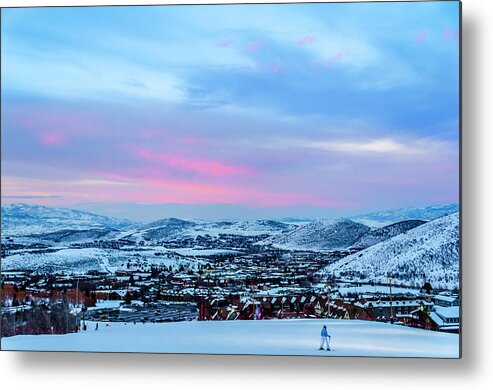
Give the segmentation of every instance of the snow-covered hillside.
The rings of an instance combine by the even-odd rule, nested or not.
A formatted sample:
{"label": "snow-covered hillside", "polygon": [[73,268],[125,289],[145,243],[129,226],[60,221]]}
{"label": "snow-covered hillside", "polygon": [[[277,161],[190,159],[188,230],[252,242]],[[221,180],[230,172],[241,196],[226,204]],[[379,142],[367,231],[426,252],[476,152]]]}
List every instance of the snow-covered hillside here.
{"label": "snow-covered hillside", "polygon": [[340,219],[328,220],[310,223],[299,226],[287,233],[275,236],[264,241],[265,244],[271,244],[279,248],[290,249],[325,250],[348,248],[364,235],[370,232],[370,228],[366,226],[341,217]]}
{"label": "snow-covered hillside", "polygon": [[62,230],[46,233],[38,233],[30,234],[24,238],[30,238],[30,241],[50,241],[56,243],[71,243],[84,242],[98,240],[115,238],[118,234],[119,230],[111,228],[97,228],[93,229],[78,229]]}
{"label": "snow-covered hillside", "polygon": [[[355,277],[381,277],[390,271],[399,272],[404,280],[421,281],[424,272],[428,279],[444,286],[456,286],[458,278],[458,213],[452,214],[451,218],[443,217],[421,225],[421,220],[406,220],[381,228],[374,228],[343,218],[313,222],[286,223],[272,220],[242,221],[219,221],[185,220],[172,218],[162,219],[146,224],[139,224],[79,211],[60,208],[19,204],[2,206],[3,269],[73,270],[103,269],[107,267],[103,261],[111,262],[110,267],[116,267],[136,259],[142,259],[143,263],[150,264],[174,262],[181,260],[192,263],[207,253],[239,253],[258,250],[260,246],[272,247],[284,250],[326,251],[353,248],[369,248],[330,266],[327,272],[338,271],[342,276]],[[419,214],[430,216],[453,209],[453,205],[424,208]],[[390,215],[403,217],[412,214],[411,209],[378,213],[384,219]],[[455,226],[434,226],[442,221],[456,221]]]}
{"label": "snow-covered hillside", "polygon": [[2,259],[2,270],[36,270],[40,272],[73,272],[80,273],[95,270],[114,272],[119,269],[126,270],[129,263],[135,268],[146,270],[152,265],[171,266],[176,269],[182,265],[194,269],[205,262],[199,257],[210,255],[210,251],[191,251],[182,254],[180,250],[174,251],[152,247],[145,250],[128,248],[124,251],[99,248],[63,248],[55,249],[51,252],[34,253],[27,251],[22,251]]}
{"label": "snow-covered hillside", "polygon": [[58,208],[35,205],[21,204],[9,204],[1,206],[1,220],[2,236],[35,234],[44,233],[42,234],[63,230],[74,230],[105,229],[110,228],[117,229],[126,228],[132,224],[130,221],[117,219],[80,211],[63,208]]}
{"label": "snow-covered hillside", "polygon": [[336,276],[353,280],[370,280],[385,281],[387,275],[395,275],[395,283],[420,284],[425,279],[435,287],[453,288],[458,286],[459,280],[459,212],[436,219],[370,247],[362,251],[346,257],[329,265],[318,273],[322,275],[332,274]]}
{"label": "snow-covered hillside", "polygon": [[126,220],[122,220],[70,209],[22,204],[2,205],[2,233],[3,237],[16,236],[28,237],[40,241],[50,241],[60,243],[82,242],[90,240],[123,238],[136,241],[159,241],[207,235],[213,237],[217,237],[221,235],[256,236],[281,233],[293,229],[296,225],[270,220],[244,221],[218,221],[184,220],[173,218],[160,219],[146,224],[139,224]]}
{"label": "snow-covered hillside", "polygon": [[201,235],[204,236],[219,237],[220,235],[257,236],[268,234],[276,234],[284,232],[294,228],[295,226],[271,220],[243,221],[215,221],[185,220],[170,218],[157,221],[137,227],[132,231],[126,233],[124,238],[135,240],[145,240],[154,241],[167,240],[179,238],[194,238]]}
{"label": "snow-covered hillside", "polygon": [[419,220],[428,221],[447,215],[457,212],[459,209],[459,204],[447,204],[443,205],[437,205],[425,207],[410,207],[392,210],[388,210],[364,214],[350,217],[351,220],[364,224],[371,227],[382,227],[396,222],[408,220]]}
{"label": "snow-covered hillside", "polygon": [[[94,331],[95,323],[89,323],[89,330],[81,333],[62,335],[21,335],[2,339],[2,350],[67,351],[189,353],[234,354],[304,355],[315,356],[341,356],[426,357],[459,358],[459,335],[436,332],[375,322],[352,320],[318,320],[302,319],[297,320],[229,321],[186,322],[151,324],[135,324],[113,323],[108,328],[100,322],[98,331]],[[325,323],[328,327],[333,351],[319,351],[320,331]]]}
{"label": "snow-covered hillside", "polygon": [[372,229],[370,232],[361,237],[358,241],[353,244],[354,247],[359,248],[366,248],[388,239],[402,233],[407,232],[407,231],[423,224],[426,221],[416,220],[410,220],[406,221],[399,222],[379,228]]}

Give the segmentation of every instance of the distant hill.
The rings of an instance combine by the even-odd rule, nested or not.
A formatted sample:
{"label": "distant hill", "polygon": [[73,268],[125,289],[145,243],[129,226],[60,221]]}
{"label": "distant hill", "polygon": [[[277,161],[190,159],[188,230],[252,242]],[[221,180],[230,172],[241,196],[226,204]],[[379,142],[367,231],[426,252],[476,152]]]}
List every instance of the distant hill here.
{"label": "distant hill", "polygon": [[[36,266],[45,269],[91,269],[98,266],[107,269],[125,264],[129,261],[141,261],[171,264],[184,261],[188,264],[194,264],[201,260],[196,257],[208,253],[236,253],[261,246],[269,246],[285,250],[326,251],[353,248],[367,248],[355,254],[343,258],[320,271],[321,275],[336,274],[345,278],[368,280],[374,279],[383,280],[389,272],[398,274],[396,279],[407,284],[421,282],[425,274],[427,280],[438,286],[456,286],[458,282],[459,212],[425,222],[420,219],[406,219],[380,227],[373,227],[345,218],[309,222],[305,220],[284,222],[276,220],[238,221],[221,220],[217,221],[187,220],[172,218],[160,219],[147,224],[118,219],[70,209],[21,204],[2,205],[2,244],[10,246],[10,250],[17,244],[26,245],[25,250],[18,253],[11,251],[2,260],[4,267],[11,269]],[[428,218],[457,209],[453,204],[416,209],[411,208],[371,214],[365,217],[380,221],[417,215]],[[32,245],[50,249],[31,254],[28,248]],[[135,246],[135,252],[118,250],[117,245]]]}
{"label": "distant hill", "polygon": [[212,221],[190,220],[184,220],[171,218],[156,221],[149,224],[142,225],[127,234],[126,238],[140,240],[140,239],[151,240],[167,240],[179,238],[193,238],[200,235],[205,236],[217,237],[223,235],[251,236],[252,237],[264,235],[278,234],[284,232],[293,228],[293,225],[271,220],[243,221]]}
{"label": "distant hill", "polygon": [[358,248],[366,248],[373,245],[386,240],[399,234],[406,232],[423,224],[427,221],[417,220],[409,220],[391,224],[380,228],[374,228],[368,233],[361,237],[357,242],[353,244],[353,247]]}
{"label": "distant hill", "polygon": [[385,281],[388,274],[395,275],[396,283],[419,284],[425,279],[435,287],[444,287],[453,288],[458,286],[459,280],[459,213],[457,212],[431,221],[372,246],[359,252],[346,257],[329,265],[318,273],[322,276],[329,275],[356,280],[375,281]]}
{"label": "distant hill", "polygon": [[264,244],[271,244],[278,247],[286,249],[298,249],[321,250],[342,249],[353,245],[360,238],[364,235],[370,232],[370,228],[362,224],[343,218],[322,221],[303,224],[288,232],[281,235],[278,235],[266,240]]}
{"label": "distant hill", "polygon": [[49,207],[36,205],[20,204],[9,204],[1,206],[1,218],[2,236],[17,235],[44,234],[65,230],[81,230],[98,229],[106,230],[127,228],[133,224],[131,221],[107,217],[91,213],[63,208]]}
{"label": "distant hill", "polygon": [[350,217],[351,220],[361,223],[371,227],[382,227],[397,222],[409,220],[417,220],[430,221],[437,218],[454,213],[459,211],[459,204],[446,204],[444,205],[436,205],[424,207],[412,207],[368,213]]}

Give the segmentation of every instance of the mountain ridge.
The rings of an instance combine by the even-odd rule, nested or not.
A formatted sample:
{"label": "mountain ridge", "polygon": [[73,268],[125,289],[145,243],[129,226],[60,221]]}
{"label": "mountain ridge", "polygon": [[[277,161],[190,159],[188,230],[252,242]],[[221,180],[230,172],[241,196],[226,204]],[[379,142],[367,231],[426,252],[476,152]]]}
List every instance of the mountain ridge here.
{"label": "mountain ridge", "polygon": [[393,275],[397,282],[420,284],[425,280],[439,287],[453,288],[458,287],[459,281],[459,213],[457,212],[433,220],[369,247],[361,251],[343,258],[329,265],[318,272],[318,276],[334,276],[356,280],[385,282],[388,275]]}

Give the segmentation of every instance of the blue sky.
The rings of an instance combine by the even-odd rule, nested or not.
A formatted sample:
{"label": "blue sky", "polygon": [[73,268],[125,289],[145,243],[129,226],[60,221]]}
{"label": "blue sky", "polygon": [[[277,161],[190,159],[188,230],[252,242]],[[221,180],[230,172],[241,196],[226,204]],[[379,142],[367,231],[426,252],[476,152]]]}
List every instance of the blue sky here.
{"label": "blue sky", "polygon": [[190,218],[208,208],[224,217],[256,217],[289,215],[326,216],[406,206],[458,202],[459,61],[459,14],[458,1],[417,3],[315,4],[7,9],[2,11],[2,202],[14,201],[90,208],[134,217],[140,205],[166,205],[167,213],[190,204]]}

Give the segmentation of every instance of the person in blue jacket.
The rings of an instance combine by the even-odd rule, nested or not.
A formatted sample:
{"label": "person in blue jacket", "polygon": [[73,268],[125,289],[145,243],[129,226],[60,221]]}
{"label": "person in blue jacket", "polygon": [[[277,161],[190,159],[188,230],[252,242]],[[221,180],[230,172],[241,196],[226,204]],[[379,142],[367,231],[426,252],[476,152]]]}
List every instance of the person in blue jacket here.
{"label": "person in blue jacket", "polygon": [[323,350],[324,345],[325,343],[327,347],[327,351],[330,351],[329,343],[330,335],[328,335],[328,333],[326,325],[324,325],[321,331],[321,344],[319,350]]}

